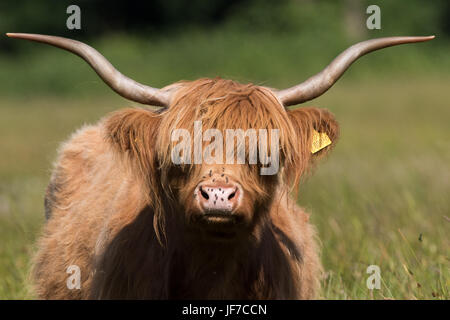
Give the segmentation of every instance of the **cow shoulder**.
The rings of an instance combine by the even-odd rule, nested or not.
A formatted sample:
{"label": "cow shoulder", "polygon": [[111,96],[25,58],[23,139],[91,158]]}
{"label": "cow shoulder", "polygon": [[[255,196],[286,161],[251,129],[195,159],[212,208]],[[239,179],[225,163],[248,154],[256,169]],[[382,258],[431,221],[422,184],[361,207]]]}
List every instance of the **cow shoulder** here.
{"label": "cow shoulder", "polygon": [[293,273],[291,279],[297,284],[298,292],[298,298],[305,299],[309,299],[317,297],[318,291],[320,285],[318,280],[322,271],[320,259],[320,253],[317,235],[315,228],[309,223],[310,215],[305,210],[297,205],[295,201],[286,194],[281,194],[281,200],[274,201],[271,211],[271,218],[274,234],[283,252],[290,258],[291,266]]}
{"label": "cow shoulder", "polygon": [[47,220],[51,218],[56,208],[62,208],[70,204],[68,203],[87,182],[87,176],[92,175],[93,171],[97,170],[100,163],[101,156],[105,154],[107,147],[106,143],[103,138],[101,125],[86,125],[75,132],[68,140],[63,143],[59,149],[57,159],[54,165],[49,183],[47,187],[44,201],[45,211],[45,215]]}

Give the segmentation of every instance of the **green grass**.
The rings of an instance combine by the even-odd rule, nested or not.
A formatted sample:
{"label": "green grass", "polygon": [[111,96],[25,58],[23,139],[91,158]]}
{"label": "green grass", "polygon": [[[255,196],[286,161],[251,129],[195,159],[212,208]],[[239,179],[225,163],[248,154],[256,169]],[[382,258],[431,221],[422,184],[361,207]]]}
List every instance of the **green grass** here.
{"label": "green grass", "polygon": [[[323,246],[323,262],[327,271],[324,281],[323,296],[332,299],[392,298],[397,299],[448,299],[450,278],[449,267],[449,240],[450,221],[444,217],[449,217],[450,199],[448,195],[450,188],[450,136],[448,103],[450,96],[448,92],[449,79],[434,80],[424,79],[401,82],[353,84],[341,83],[341,87],[320,99],[316,105],[328,106],[336,113],[342,128],[342,136],[335,150],[302,188],[299,203],[312,211],[312,220],[318,227]],[[373,264],[381,267],[382,285],[380,290],[369,291],[366,286],[366,267]]]}
{"label": "green grass", "polygon": [[[326,272],[323,281],[323,297],[333,299],[449,299],[449,235],[450,223],[444,216],[449,217],[450,199],[448,195],[450,188],[450,129],[448,125],[450,111],[448,107],[450,78],[438,79],[430,78],[405,82],[396,79],[360,83],[343,81],[323,97],[316,101],[313,105],[330,108],[336,115],[342,127],[341,139],[333,153],[319,165],[316,171],[301,188],[299,203],[312,212],[312,222],[317,226],[322,244],[322,258]],[[33,244],[43,223],[43,194],[58,144],[81,124],[94,122],[108,112],[130,104],[119,98],[113,99],[107,98],[94,100],[85,98],[71,99],[50,98],[27,101],[20,99],[3,100],[0,105],[0,142],[2,153],[0,160],[0,298],[24,299],[33,297],[27,276]],[[366,287],[366,268],[373,264],[381,267],[382,289],[370,291]]]}

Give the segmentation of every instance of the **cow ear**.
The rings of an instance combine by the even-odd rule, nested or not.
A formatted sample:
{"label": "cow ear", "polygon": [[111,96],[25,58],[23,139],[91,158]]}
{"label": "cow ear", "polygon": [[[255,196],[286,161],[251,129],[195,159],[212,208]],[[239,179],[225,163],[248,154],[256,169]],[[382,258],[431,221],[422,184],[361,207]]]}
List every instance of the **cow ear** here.
{"label": "cow ear", "polygon": [[305,107],[287,111],[293,125],[297,133],[297,141],[299,142],[303,158],[314,160],[320,158],[331,150],[336,143],[339,135],[339,126],[332,113],[325,109],[309,107]]}
{"label": "cow ear", "polygon": [[159,114],[147,109],[130,108],[115,112],[105,119],[104,123],[106,132],[106,138],[117,152],[128,157],[131,161],[137,165],[140,176],[149,176],[156,166],[156,152],[155,147],[157,139],[157,135],[160,119]]}

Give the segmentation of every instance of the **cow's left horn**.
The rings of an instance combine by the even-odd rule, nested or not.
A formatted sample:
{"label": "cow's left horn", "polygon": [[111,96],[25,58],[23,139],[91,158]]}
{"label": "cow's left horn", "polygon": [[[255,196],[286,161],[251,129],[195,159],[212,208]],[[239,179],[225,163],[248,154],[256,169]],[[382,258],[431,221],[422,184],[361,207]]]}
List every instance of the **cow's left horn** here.
{"label": "cow's left horn", "polygon": [[162,90],[141,84],[123,75],[111,65],[111,63],[95,49],[81,42],[70,39],[60,37],[44,35],[20,33],[7,33],[7,37],[30,40],[45,43],[67,50],[81,57],[91,66],[104,82],[120,95],[126,98],[143,104],[159,106],[168,106],[170,102],[170,93]]}
{"label": "cow's left horn", "polygon": [[435,38],[433,36],[428,36],[424,37],[390,37],[374,39],[361,42],[350,47],[335,58],[325,69],[298,85],[284,90],[276,91],[278,97],[284,106],[288,106],[298,104],[315,98],[326,92],[341,76],[349,67],[350,65],[360,57],[370,52],[387,47],[401,44],[428,41]]}

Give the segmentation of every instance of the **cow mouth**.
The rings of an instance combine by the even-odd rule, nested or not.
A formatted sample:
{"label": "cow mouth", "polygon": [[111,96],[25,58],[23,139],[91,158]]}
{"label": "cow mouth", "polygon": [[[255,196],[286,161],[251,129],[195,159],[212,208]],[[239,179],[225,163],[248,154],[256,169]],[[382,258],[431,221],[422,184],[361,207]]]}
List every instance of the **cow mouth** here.
{"label": "cow mouth", "polygon": [[199,218],[199,222],[207,227],[220,228],[226,228],[236,226],[242,223],[242,216],[228,211],[220,211],[205,211]]}
{"label": "cow mouth", "polygon": [[206,212],[196,217],[195,221],[198,228],[201,231],[202,235],[209,239],[216,240],[227,241],[232,240],[236,238],[240,232],[243,226],[242,216],[228,212],[216,211],[218,212]]}

